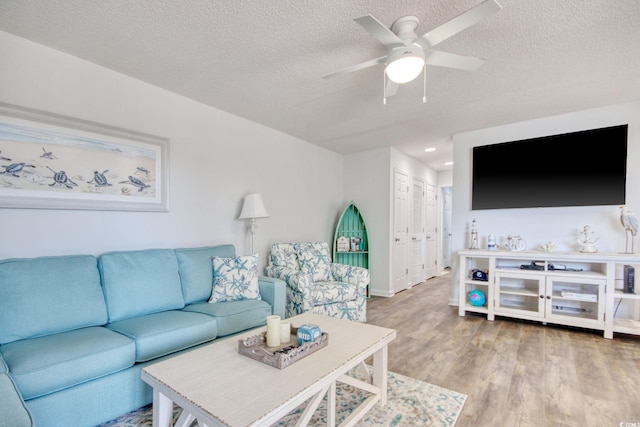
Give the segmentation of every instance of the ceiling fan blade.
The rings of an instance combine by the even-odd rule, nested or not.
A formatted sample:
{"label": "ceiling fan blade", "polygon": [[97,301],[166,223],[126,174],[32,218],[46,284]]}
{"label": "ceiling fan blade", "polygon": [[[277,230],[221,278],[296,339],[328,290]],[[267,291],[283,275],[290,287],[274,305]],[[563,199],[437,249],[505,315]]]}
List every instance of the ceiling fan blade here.
{"label": "ceiling fan blade", "polygon": [[385,97],[387,98],[393,96],[397,93],[398,89],[401,85],[389,79],[387,79],[387,81],[385,91]]}
{"label": "ceiling fan blade", "polygon": [[417,39],[416,42],[427,49],[468,28],[494,13],[498,12],[503,7],[495,0],[487,0],[482,3],[474,7],[430,31]]}
{"label": "ceiling fan blade", "polygon": [[425,63],[428,65],[432,65],[457,69],[469,71],[473,71],[479,68],[484,62],[484,60],[480,58],[469,56],[464,56],[452,53],[430,49],[425,52]]}
{"label": "ceiling fan blade", "polygon": [[358,64],[336,71],[324,75],[322,77],[326,79],[356,71],[373,66],[386,62],[387,57],[386,55],[381,57],[374,59]]}
{"label": "ceiling fan blade", "polygon": [[401,39],[392,31],[374,17],[370,15],[366,15],[355,19],[353,19],[385,46],[389,48],[405,46],[405,42]]}

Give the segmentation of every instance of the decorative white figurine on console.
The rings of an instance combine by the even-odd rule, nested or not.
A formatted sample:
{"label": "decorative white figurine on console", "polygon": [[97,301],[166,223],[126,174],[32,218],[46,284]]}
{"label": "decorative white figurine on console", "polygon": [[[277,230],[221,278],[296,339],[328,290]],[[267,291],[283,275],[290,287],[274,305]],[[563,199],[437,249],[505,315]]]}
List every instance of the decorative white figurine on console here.
{"label": "decorative white figurine on console", "polygon": [[479,249],[478,238],[478,236],[475,218],[472,222],[471,226],[470,235],[470,249]]}
{"label": "decorative white figurine on console", "polygon": [[[625,253],[635,253],[634,248],[634,240],[639,228],[638,218],[625,206],[620,207],[621,210],[620,221],[625,230],[626,238]],[[629,234],[633,235],[632,236],[631,241],[631,251],[629,251]]]}
{"label": "decorative white figurine on console", "polygon": [[526,249],[526,241],[518,235],[514,236],[509,235],[507,238],[507,241],[505,245],[505,248],[510,251],[522,251]]}
{"label": "decorative white figurine on console", "polygon": [[550,241],[545,244],[541,245],[539,248],[540,251],[548,252],[552,252],[556,250],[557,248],[557,246],[552,242]]}
{"label": "decorative white figurine on console", "polygon": [[582,240],[580,238],[576,239],[577,243],[581,245],[582,249],[581,248],[580,252],[585,253],[593,253],[597,252],[597,248],[595,247],[595,243],[600,239],[598,238],[592,239],[591,235],[592,233],[589,226],[585,225],[581,234],[583,235]]}
{"label": "decorative white figurine on console", "polygon": [[491,234],[489,234],[487,240],[487,249],[490,250],[495,250],[497,249],[497,245],[495,235]]}

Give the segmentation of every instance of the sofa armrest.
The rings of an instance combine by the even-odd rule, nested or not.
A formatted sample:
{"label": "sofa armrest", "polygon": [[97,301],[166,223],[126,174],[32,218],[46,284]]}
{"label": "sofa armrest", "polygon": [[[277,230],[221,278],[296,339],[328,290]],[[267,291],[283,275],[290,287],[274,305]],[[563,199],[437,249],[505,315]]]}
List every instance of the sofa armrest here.
{"label": "sofa armrest", "polygon": [[270,304],[272,308],[272,314],[281,316],[281,318],[285,318],[286,292],[286,283],[280,279],[262,276],[258,278],[260,295],[262,299]]}
{"label": "sofa armrest", "polygon": [[334,280],[352,284],[358,286],[358,293],[366,296],[366,289],[370,282],[370,274],[368,269],[361,267],[354,266],[336,263],[331,263],[331,272]]}
{"label": "sofa armrest", "polygon": [[34,426],[33,419],[21,395],[8,371],[8,369],[0,354],[0,426],[23,427],[30,427]]}

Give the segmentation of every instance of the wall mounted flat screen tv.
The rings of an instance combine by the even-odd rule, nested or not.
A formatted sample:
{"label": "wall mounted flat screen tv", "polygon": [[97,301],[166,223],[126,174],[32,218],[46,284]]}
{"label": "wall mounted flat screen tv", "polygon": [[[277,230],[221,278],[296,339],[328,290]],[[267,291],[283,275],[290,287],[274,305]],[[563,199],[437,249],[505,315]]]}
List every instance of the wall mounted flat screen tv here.
{"label": "wall mounted flat screen tv", "polygon": [[516,208],[614,205],[625,205],[627,156],[627,136],[628,124],[616,126],[474,147],[472,166],[472,210]]}

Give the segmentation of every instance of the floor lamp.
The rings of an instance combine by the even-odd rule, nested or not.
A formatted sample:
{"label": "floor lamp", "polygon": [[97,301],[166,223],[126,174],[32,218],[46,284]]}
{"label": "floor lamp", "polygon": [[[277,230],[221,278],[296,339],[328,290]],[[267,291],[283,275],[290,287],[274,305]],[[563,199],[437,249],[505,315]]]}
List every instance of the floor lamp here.
{"label": "floor lamp", "polygon": [[244,199],[242,210],[238,219],[249,219],[249,230],[251,234],[251,253],[254,253],[254,236],[258,228],[256,219],[270,217],[265,208],[260,194],[255,193],[247,195]]}

